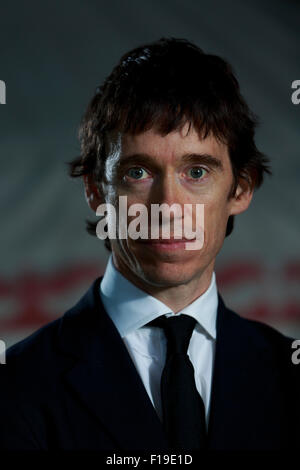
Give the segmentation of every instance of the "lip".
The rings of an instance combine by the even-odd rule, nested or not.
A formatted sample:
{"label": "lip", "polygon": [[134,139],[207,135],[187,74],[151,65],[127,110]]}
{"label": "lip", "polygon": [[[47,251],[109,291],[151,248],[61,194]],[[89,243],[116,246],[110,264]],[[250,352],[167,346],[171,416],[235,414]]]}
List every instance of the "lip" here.
{"label": "lip", "polygon": [[148,239],[144,239],[136,240],[144,246],[145,246],[155,250],[160,250],[164,251],[169,250],[176,250],[184,248],[185,250],[185,245],[186,243],[190,243],[195,241],[195,239],[174,239],[170,238],[172,239],[153,239],[155,240]]}
{"label": "lip", "polygon": [[191,239],[183,238],[181,239],[175,238],[161,239],[163,238],[154,239],[148,238],[150,239],[138,239],[137,241],[141,243],[152,243],[165,244],[184,243],[190,242],[194,240],[196,239]]}

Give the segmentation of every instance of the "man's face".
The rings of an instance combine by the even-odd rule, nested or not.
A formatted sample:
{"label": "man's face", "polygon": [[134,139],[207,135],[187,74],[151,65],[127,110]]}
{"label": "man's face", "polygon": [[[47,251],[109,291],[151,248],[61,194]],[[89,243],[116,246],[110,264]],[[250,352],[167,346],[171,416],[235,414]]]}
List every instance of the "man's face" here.
{"label": "man's face", "polygon": [[[170,287],[188,283],[208,273],[211,275],[216,256],[222,245],[225,235],[229,215],[241,212],[247,208],[251,199],[251,192],[245,193],[239,185],[236,194],[243,194],[239,197],[229,198],[233,182],[233,175],[227,147],[211,135],[202,140],[193,128],[188,132],[186,126],[180,131],[174,131],[163,137],[153,129],[138,135],[119,135],[111,145],[111,150],[106,163],[106,173],[109,183],[103,190],[106,201],[116,203],[119,196],[127,196],[128,207],[137,203],[144,204],[151,213],[150,204],[180,204],[184,215],[184,204],[204,204],[204,242],[201,250],[186,250],[184,241],[176,244],[159,243],[150,239],[146,240],[134,240],[130,238],[111,240],[114,261],[118,269],[128,278],[141,286],[153,286]],[[195,229],[195,210],[193,210],[193,229]]]}

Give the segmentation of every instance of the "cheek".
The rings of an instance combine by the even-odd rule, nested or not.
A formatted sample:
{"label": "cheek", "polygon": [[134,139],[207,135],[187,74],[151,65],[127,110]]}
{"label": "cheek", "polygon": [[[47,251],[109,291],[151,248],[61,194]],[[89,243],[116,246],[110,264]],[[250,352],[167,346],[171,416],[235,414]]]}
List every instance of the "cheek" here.
{"label": "cheek", "polygon": [[224,201],[220,200],[216,202],[212,202],[205,204],[204,209],[204,225],[205,241],[205,245],[221,244],[223,242],[225,235],[228,218],[228,209],[227,205]]}

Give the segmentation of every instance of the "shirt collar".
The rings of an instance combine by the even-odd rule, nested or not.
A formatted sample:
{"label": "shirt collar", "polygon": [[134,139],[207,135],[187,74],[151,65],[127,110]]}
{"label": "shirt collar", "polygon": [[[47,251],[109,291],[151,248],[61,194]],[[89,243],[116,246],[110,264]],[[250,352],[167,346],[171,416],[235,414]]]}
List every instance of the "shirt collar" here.
{"label": "shirt collar", "polygon": [[[122,338],[133,331],[145,325],[152,320],[162,315],[172,316],[176,314],[169,307],[159,300],[140,289],[128,280],[115,268],[111,255],[108,262],[103,278],[100,285],[100,293],[102,301],[106,310],[119,332]],[[218,303],[218,298],[215,274],[213,271],[211,282],[209,288],[198,298],[180,312],[192,316],[205,331],[214,339],[216,338],[216,319]]]}

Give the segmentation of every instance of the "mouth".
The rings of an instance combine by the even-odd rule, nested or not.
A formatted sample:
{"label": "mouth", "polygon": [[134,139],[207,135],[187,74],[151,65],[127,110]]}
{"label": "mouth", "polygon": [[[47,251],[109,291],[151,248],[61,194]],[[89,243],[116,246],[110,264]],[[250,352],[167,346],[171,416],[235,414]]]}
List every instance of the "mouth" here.
{"label": "mouth", "polygon": [[196,239],[188,239],[184,238],[180,239],[171,238],[167,239],[139,239],[135,241],[141,244],[145,247],[150,248],[156,250],[163,250],[161,251],[172,250],[185,249],[186,242],[187,243],[191,243],[196,241]]}

